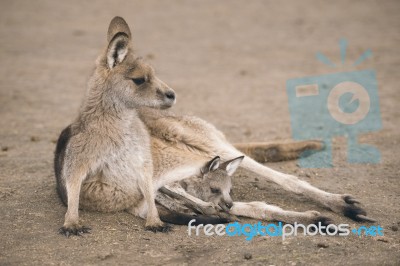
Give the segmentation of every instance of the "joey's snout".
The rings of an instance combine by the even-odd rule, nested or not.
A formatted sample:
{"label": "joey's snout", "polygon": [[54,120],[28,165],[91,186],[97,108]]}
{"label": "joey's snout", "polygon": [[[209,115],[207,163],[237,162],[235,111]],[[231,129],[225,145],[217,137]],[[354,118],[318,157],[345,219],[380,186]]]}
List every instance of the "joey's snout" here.
{"label": "joey's snout", "polygon": [[230,210],[232,208],[233,204],[233,202],[226,202],[225,204]]}
{"label": "joey's snout", "polygon": [[223,210],[228,212],[232,207],[233,206],[233,202],[232,199],[229,198],[227,199],[222,198],[220,201],[219,205]]}

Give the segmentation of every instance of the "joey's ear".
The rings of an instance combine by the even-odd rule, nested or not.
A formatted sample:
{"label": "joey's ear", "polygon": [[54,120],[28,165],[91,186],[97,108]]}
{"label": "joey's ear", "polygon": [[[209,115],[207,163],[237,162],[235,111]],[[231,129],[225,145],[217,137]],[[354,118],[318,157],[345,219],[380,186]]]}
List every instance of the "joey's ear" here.
{"label": "joey's ear", "polygon": [[232,176],[237,169],[244,158],[244,156],[239,156],[241,157],[238,157],[223,163],[222,165],[221,163],[221,168],[225,170],[226,170],[228,176]]}
{"label": "joey's ear", "polygon": [[111,22],[109,26],[107,37],[109,43],[107,50],[107,64],[110,69],[114,68],[115,66],[123,61],[128,53],[130,44],[131,34],[129,27],[123,18],[119,17],[115,17]]}
{"label": "joey's ear", "polygon": [[213,158],[213,159],[206,163],[206,165],[201,168],[201,172],[203,175],[214,171],[218,169],[220,162],[220,158],[221,157],[217,156]]}

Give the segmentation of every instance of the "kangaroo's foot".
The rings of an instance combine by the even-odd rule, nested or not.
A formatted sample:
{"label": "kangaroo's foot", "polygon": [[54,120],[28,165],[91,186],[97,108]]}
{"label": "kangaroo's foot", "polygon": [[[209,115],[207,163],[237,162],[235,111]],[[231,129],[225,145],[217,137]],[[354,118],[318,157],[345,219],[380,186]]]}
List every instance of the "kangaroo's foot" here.
{"label": "kangaroo's foot", "polygon": [[150,225],[146,224],[145,229],[147,231],[151,231],[155,233],[159,232],[163,232],[163,233],[171,231],[172,227],[171,225],[163,222],[159,223],[161,224],[156,224]]}
{"label": "kangaroo's foot", "polygon": [[64,226],[59,229],[59,233],[68,237],[71,235],[76,235],[80,236],[85,233],[90,233],[91,229],[92,228],[88,227],[82,225],[78,223],[74,223],[70,224],[64,224]]}
{"label": "kangaroo's foot", "polygon": [[257,161],[262,163],[267,162],[275,162],[288,160],[292,160],[300,158],[304,151],[318,151],[324,149],[324,145],[322,141],[312,140],[308,141],[293,141],[289,142],[285,141],[275,142],[244,143],[234,144],[235,148]]}
{"label": "kangaroo's foot", "polygon": [[171,229],[171,225],[163,222],[164,221],[161,221],[155,204],[153,201],[154,205],[150,207],[147,213],[145,228],[146,231],[151,231],[155,233],[158,232],[164,232],[162,233],[169,232]]}
{"label": "kangaroo's foot", "polygon": [[[242,166],[247,169],[279,185],[286,190],[293,192],[298,195],[303,195],[335,212],[360,222],[375,222],[375,220],[366,216],[366,211],[357,205],[359,202],[352,196],[345,194],[335,194],[324,191],[315,187],[303,180],[301,180],[295,176],[281,173],[256,162],[252,158],[245,157]],[[237,153],[231,152],[235,157]]]}
{"label": "kangaroo's foot", "polygon": [[352,196],[347,194],[342,195],[338,194],[335,194],[333,199],[329,202],[328,208],[337,213],[345,216],[358,222],[375,222],[377,221],[367,216],[366,211],[362,208],[357,205],[361,203]]}

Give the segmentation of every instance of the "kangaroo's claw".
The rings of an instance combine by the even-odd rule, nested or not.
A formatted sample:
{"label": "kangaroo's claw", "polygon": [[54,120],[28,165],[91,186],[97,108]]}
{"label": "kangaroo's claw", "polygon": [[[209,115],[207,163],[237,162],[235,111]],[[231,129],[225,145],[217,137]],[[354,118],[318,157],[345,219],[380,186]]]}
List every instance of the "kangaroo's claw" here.
{"label": "kangaroo's claw", "polygon": [[145,229],[147,231],[151,231],[155,233],[160,232],[166,233],[167,232],[171,231],[172,227],[170,224],[164,223],[165,224],[154,226],[146,226]]}
{"label": "kangaroo's claw", "polygon": [[343,207],[343,212],[344,216],[348,217],[358,222],[375,222],[377,221],[373,219],[368,217],[366,211],[362,208],[354,204],[360,204],[360,202],[350,195],[344,195],[343,198],[345,204]]}
{"label": "kangaroo's claw", "polygon": [[360,204],[360,202],[353,197],[349,195],[348,195],[344,197],[345,202],[349,204],[353,204],[356,203]]}
{"label": "kangaroo's claw", "polygon": [[81,236],[86,233],[90,233],[91,228],[84,226],[76,225],[75,225],[68,227],[64,226],[62,227],[58,230],[59,234],[65,235],[68,239],[70,235],[74,235]]}

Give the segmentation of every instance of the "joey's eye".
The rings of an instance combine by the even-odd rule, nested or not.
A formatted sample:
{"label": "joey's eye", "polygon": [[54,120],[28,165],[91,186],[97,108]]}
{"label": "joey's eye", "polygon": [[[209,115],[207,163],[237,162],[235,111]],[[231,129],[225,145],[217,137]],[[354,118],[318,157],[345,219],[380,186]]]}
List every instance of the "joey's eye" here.
{"label": "joey's eye", "polygon": [[211,188],[211,192],[215,194],[220,194],[221,192],[221,190],[217,188]]}
{"label": "joey's eye", "polygon": [[132,80],[135,84],[135,85],[139,86],[143,84],[144,82],[145,84],[145,78],[132,78]]}

